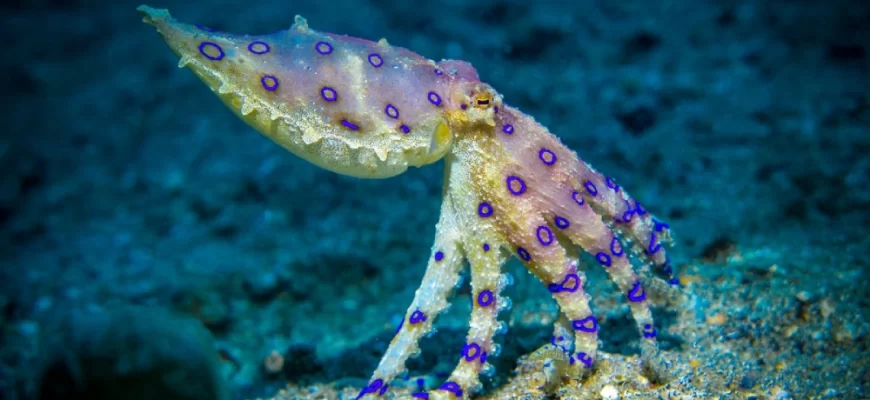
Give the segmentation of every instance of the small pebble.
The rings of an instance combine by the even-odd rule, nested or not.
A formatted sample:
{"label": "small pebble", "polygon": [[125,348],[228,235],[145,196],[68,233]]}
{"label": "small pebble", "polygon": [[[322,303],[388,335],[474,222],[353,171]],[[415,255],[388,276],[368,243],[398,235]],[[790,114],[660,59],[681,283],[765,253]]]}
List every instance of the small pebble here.
{"label": "small pebble", "polygon": [[605,400],[614,400],[619,399],[619,395],[618,391],[614,386],[610,385],[605,385],[600,392],[601,398]]}

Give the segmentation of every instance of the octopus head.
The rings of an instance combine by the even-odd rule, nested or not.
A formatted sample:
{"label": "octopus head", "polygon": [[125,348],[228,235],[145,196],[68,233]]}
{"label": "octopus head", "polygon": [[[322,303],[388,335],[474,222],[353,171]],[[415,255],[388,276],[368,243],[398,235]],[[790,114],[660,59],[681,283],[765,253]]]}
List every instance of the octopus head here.
{"label": "octopus head", "polygon": [[485,125],[490,127],[495,126],[495,115],[502,104],[502,96],[489,85],[478,81],[456,83],[451,86],[450,97],[451,110],[447,114],[447,118],[453,130],[460,131],[471,128],[475,129]]}

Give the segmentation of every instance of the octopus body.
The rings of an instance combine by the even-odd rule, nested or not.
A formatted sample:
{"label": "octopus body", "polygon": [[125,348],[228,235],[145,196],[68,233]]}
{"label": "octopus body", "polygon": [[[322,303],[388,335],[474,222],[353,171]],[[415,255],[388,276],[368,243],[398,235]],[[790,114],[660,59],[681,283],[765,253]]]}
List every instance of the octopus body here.
{"label": "octopus body", "polygon": [[503,103],[501,95],[480,79],[475,69],[467,62],[450,60],[435,62],[384,41],[374,42],[311,30],[300,16],[289,30],[269,35],[232,35],[201,26],[178,23],[166,11],[141,6],[145,22],[154,25],[180,59],[179,67],[189,66],[238,116],[264,135],[308,161],[334,172],[364,178],[384,178],[400,174],[410,166],[422,166],[445,158],[445,190],[435,240],[423,281],[375,372],[358,397],[385,396],[393,379],[405,370],[405,360],[419,352],[418,340],[431,330],[436,316],[448,306],[448,299],[466,262],[470,269],[473,304],[469,330],[455,370],[436,391],[414,393],[414,398],[458,398],[472,394],[481,387],[479,376],[495,350],[493,338],[499,326],[496,314],[509,303],[500,293],[508,281],[500,268],[514,256],[547,287],[560,308],[552,345],[570,359],[569,373],[579,375],[593,367],[597,354],[599,325],[583,287],[587,279],[578,264],[580,250],[590,254],[625,295],[642,338],[642,356],[651,358],[656,352],[656,333],[645,290],[645,282],[633,271],[632,260],[641,265],[647,282],[655,279],[648,268],[652,264],[674,279],[664,247],[670,242],[669,226],[656,220],[614,180],[601,174],[579,158],[533,118]]}

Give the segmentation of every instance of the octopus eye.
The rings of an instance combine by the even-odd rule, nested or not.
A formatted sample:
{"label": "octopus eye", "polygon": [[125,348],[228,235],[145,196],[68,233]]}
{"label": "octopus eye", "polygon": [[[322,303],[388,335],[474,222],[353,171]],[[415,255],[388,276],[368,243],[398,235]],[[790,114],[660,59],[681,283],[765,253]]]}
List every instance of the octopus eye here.
{"label": "octopus eye", "polygon": [[483,109],[487,109],[492,106],[493,100],[491,94],[483,92],[485,93],[480,93],[475,96],[473,103],[475,108]]}

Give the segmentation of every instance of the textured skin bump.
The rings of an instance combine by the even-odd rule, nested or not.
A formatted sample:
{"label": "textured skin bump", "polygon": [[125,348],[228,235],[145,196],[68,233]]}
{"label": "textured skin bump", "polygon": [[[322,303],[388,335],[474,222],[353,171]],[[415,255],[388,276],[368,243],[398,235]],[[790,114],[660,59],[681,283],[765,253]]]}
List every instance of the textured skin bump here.
{"label": "textured skin bump", "polygon": [[[345,36],[318,32],[308,28],[306,21],[299,16],[289,30],[267,35],[234,35],[175,21],[167,11],[140,6],[145,22],[154,26],[180,58],[179,67],[188,67],[214,91],[228,107],[252,127],[300,157],[323,168],[342,174],[365,178],[382,178],[401,174],[409,166],[421,166],[437,161],[449,150],[452,138],[445,120],[445,113],[456,108],[449,95],[451,88],[464,82],[478,80],[476,71],[464,62],[446,62],[446,68],[405,49],[391,46],[384,40],[377,43]],[[432,99],[439,99],[441,104],[433,104]]]}

